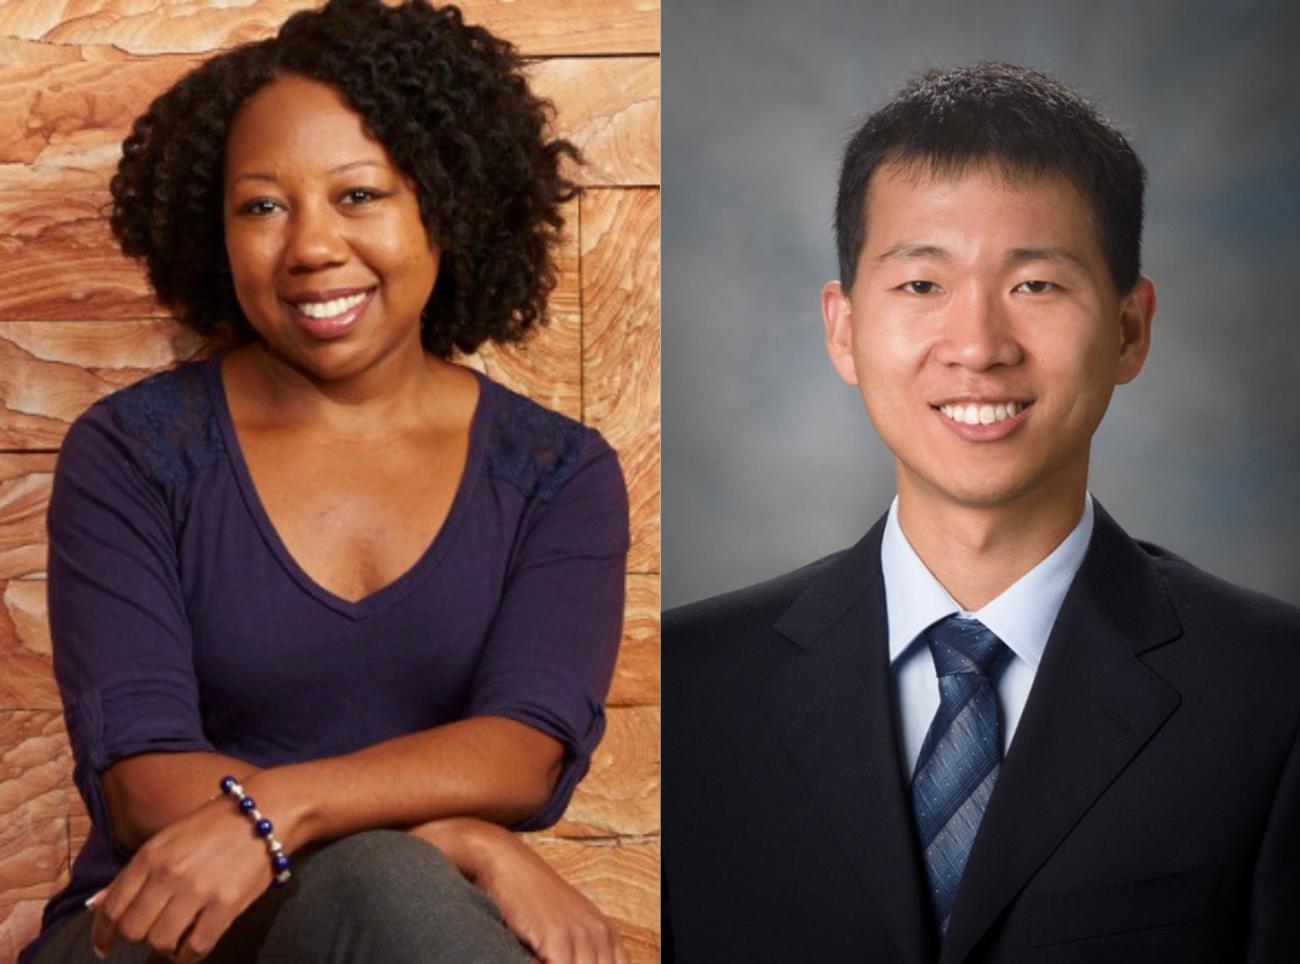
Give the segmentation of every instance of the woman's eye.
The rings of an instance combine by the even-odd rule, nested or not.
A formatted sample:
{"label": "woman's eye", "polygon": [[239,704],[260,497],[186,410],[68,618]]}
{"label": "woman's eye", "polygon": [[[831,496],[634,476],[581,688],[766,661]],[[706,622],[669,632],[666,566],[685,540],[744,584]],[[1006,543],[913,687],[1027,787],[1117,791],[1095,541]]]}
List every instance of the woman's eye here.
{"label": "woman's eye", "polygon": [[344,202],[351,205],[361,205],[374,201],[380,197],[379,192],[373,190],[357,188],[348,190],[343,197]]}
{"label": "woman's eye", "polygon": [[913,280],[905,283],[900,287],[907,292],[919,295],[925,295],[933,293],[938,290],[938,286],[935,282],[923,280]]}
{"label": "woman's eye", "polygon": [[276,202],[267,198],[259,198],[248,202],[240,208],[241,213],[257,216],[263,216],[274,213],[278,206]]}
{"label": "woman's eye", "polygon": [[1033,294],[1040,294],[1048,292],[1056,287],[1052,282],[1037,280],[1028,280],[1017,285],[1015,290],[1019,290]]}

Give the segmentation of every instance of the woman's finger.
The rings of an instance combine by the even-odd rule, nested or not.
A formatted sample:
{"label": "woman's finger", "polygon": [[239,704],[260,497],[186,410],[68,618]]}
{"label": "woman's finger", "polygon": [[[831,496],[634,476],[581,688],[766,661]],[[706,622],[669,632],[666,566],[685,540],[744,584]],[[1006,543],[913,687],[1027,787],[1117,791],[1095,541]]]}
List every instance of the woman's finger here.
{"label": "woman's finger", "polygon": [[119,922],[147,881],[148,873],[134,859],[117,876],[105,891],[95,905],[91,932],[92,946],[97,957],[104,958],[110,953],[119,935]]}
{"label": "woman's finger", "polygon": [[210,954],[230,926],[237,914],[232,912],[218,903],[210,903],[199,912],[191,929],[177,949],[174,959],[179,964],[194,964]]}
{"label": "woman's finger", "polygon": [[146,943],[155,951],[170,958],[175,958],[183,938],[194,923],[203,906],[202,902],[197,897],[173,897],[156,919],[146,938]]}

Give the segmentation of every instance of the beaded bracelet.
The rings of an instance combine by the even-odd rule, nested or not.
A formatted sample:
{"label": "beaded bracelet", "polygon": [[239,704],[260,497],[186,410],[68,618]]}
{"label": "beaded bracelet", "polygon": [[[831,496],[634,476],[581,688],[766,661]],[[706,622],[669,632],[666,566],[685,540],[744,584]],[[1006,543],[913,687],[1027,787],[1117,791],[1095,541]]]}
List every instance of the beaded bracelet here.
{"label": "beaded bracelet", "polygon": [[227,775],[220,780],[220,789],[223,794],[236,798],[238,810],[253,821],[255,834],[264,839],[270,856],[273,875],[273,886],[280,887],[287,883],[291,876],[289,856],[283,852],[283,847],[273,835],[273,824],[257,810],[254,800],[244,792],[243,788],[234,777]]}

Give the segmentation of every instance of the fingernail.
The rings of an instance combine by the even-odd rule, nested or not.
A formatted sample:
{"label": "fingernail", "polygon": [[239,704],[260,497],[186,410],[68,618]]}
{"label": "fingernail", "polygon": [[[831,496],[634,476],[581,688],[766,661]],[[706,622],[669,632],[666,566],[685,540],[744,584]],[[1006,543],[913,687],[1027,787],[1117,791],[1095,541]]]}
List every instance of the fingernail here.
{"label": "fingernail", "polygon": [[103,898],[103,897],[107,890],[102,889],[85,901],[85,906],[92,909],[96,908]]}
{"label": "fingernail", "polygon": [[96,945],[92,945],[93,952],[98,959],[102,960],[107,959],[108,953],[102,950]]}

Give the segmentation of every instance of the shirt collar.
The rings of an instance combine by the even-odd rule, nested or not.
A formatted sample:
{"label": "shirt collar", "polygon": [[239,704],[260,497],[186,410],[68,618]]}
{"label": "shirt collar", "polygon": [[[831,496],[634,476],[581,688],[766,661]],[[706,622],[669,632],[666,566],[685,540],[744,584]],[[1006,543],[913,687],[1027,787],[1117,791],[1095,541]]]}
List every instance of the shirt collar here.
{"label": "shirt collar", "polygon": [[925,628],[942,618],[959,612],[977,619],[998,636],[1018,658],[1037,668],[1059,609],[1085,555],[1092,534],[1094,513],[1091,495],[1087,495],[1079,523],[1050,554],[996,598],[974,613],[964,612],[923,563],[902,532],[897,516],[897,496],[891,504],[881,544],[881,562],[886,596],[890,662],[896,661]]}

